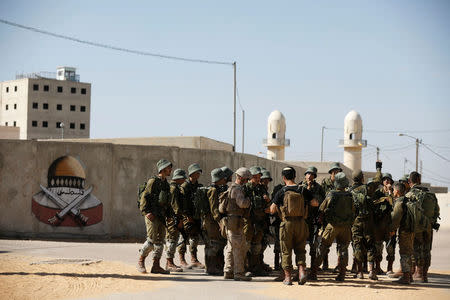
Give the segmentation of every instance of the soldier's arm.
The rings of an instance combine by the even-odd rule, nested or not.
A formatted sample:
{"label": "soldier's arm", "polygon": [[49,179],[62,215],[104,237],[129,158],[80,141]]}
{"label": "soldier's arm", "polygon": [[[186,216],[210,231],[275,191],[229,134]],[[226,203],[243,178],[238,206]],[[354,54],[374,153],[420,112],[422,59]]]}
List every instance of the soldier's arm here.
{"label": "soldier's arm", "polygon": [[153,184],[155,180],[152,177],[147,183],[146,187],[144,191],[141,195],[140,202],[140,208],[139,206],[142,215],[146,215],[149,213],[151,213],[151,196]]}
{"label": "soldier's arm", "polygon": [[251,203],[249,198],[245,197],[244,192],[243,194],[242,188],[238,187],[234,188],[231,188],[231,192],[230,197],[235,199],[236,200],[236,204],[241,208],[249,208]]}
{"label": "soldier's arm", "polygon": [[216,222],[219,222],[221,218],[221,216],[218,207],[219,207],[218,198],[218,193],[216,188],[210,188],[207,193],[210,206],[210,210],[213,218]]}
{"label": "soldier's arm", "polygon": [[171,206],[174,213],[174,214],[178,216],[181,215],[182,206],[181,203],[182,196],[180,191],[181,190],[174,186],[171,186]]}
{"label": "soldier's arm", "polygon": [[396,231],[399,227],[403,216],[404,211],[403,208],[403,201],[399,200],[396,200],[394,204],[394,207],[392,212],[391,213],[391,220],[392,218],[391,227],[391,232],[392,232]]}
{"label": "soldier's arm", "polygon": [[319,211],[324,212],[325,210],[328,206],[331,198],[331,194],[329,193],[328,193],[325,199],[322,203],[319,208]]}

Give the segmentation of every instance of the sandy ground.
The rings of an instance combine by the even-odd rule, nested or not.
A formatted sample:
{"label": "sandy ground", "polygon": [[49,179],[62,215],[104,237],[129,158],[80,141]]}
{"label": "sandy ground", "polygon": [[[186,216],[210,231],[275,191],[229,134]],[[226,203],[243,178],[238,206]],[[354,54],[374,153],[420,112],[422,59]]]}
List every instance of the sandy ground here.
{"label": "sandy ground", "polygon": [[[450,245],[450,230],[444,230],[436,236],[432,270],[429,284],[416,283],[409,286],[395,285],[387,276],[381,276],[379,281],[353,279],[352,275],[348,274],[346,282],[338,284],[334,279],[334,274],[329,273],[321,274],[318,282],[309,282],[303,286],[285,286],[278,282],[273,282],[271,277],[258,277],[250,282],[238,282],[205,275],[202,270],[185,270],[185,272],[168,275],[141,274],[136,271],[135,265],[140,244],[134,243],[95,243],[7,240],[0,240],[0,299],[161,299],[288,299],[309,297],[320,299],[379,299],[387,297],[391,299],[450,299],[450,272],[448,256]],[[88,265],[60,263],[56,264],[32,264],[53,259],[69,259],[81,258],[102,261]],[[268,248],[265,253],[266,262],[273,261],[273,248]],[[333,245],[329,263],[334,266],[336,259]],[[199,247],[199,257],[203,259],[203,246]],[[147,269],[152,262],[147,261]]]}

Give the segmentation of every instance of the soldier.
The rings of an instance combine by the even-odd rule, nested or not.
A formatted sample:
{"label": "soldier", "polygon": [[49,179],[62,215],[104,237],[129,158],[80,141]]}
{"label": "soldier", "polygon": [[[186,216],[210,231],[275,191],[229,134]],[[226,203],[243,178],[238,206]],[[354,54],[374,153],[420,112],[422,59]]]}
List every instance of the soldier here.
{"label": "soldier", "polygon": [[226,180],[227,184],[229,182],[232,182],[232,176],[234,173],[231,169],[226,166],[224,166],[220,169],[224,172],[227,179]]}
{"label": "soldier", "polygon": [[387,257],[386,258],[388,262],[387,271],[388,275],[393,273],[392,269],[395,256],[395,252],[396,236],[390,236],[390,230],[391,214],[393,207],[393,192],[392,188],[393,180],[390,173],[383,173],[381,178],[383,185],[374,193],[374,202],[375,206],[374,217],[375,224],[379,225],[375,228],[375,245],[377,250],[376,259],[376,271],[379,275],[384,273],[380,265],[382,259],[383,247],[383,241],[386,246]]}
{"label": "soldier", "polygon": [[[264,271],[269,272],[273,271],[269,265],[264,262],[264,253],[270,241],[271,237],[275,237],[275,236],[270,229],[270,223],[271,225],[270,216],[270,208],[269,210],[270,202],[270,197],[268,196],[266,200],[267,207],[265,211],[265,228],[263,240],[262,248],[259,259],[263,267]],[[263,168],[262,171],[261,182],[261,186],[263,189],[265,194],[269,195],[269,187],[269,183],[273,180],[269,171]]]}
{"label": "soldier", "polygon": [[226,241],[222,236],[220,232],[219,223],[222,217],[219,211],[219,196],[224,190],[224,186],[226,189],[226,181],[227,179],[225,173],[219,168],[211,170],[211,179],[212,183],[209,187],[207,193],[209,208],[209,210],[203,218],[203,223],[205,243],[205,255],[206,273],[210,275],[223,275],[224,260],[223,251]]}
{"label": "soldier", "polygon": [[245,239],[243,231],[243,216],[249,213],[249,208],[251,203],[249,198],[245,197],[242,187],[248,180],[251,175],[247,168],[239,168],[236,172],[236,179],[235,181],[228,190],[228,194],[225,202],[221,208],[226,215],[226,226],[227,244],[225,248],[225,255],[224,278],[227,279],[233,279],[237,281],[249,281],[253,278],[244,274],[244,264],[247,248],[245,245]]}
{"label": "soldier", "polygon": [[421,175],[417,172],[411,172],[409,178],[409,183],[411,190],[406,195],[406,197],[414,201],[418,201],[421,205],[423,212],[427,219],[429,225],[423,227],[423,229],[419,232],[415,231],[414,248],[414,255],[416,266],[414,277],[421,280],[423,282],[428,282],[428,272],[431,262],[431,254],[433,234],[432,229],[439,230],[440,225],[437,221],[440,214],[440,210],[437,199],[434,193],[431,193],[426,187],[420,186],[421,182]]}
{"label": "soldier", "polygon": [[[316,257],[318,242],[318,233],[320,228],[319,223],[318,216],[318,207],[312,207],[308,212],[307,222],[309,231],[309,236],[308,240],[310,249],[309,252],[311,260],[311,265],[313,264]],[[317,168],[313,166],[309,166],[304,174],[306,179],[299,185],[309,190],[313,194],[315,199],[318,201],[319,205],[322,203],[325,198],[325,194],[322,186],[315,181],[317,177]]]}
{"label": "soldier", "polygon": [[[393,236],[398,228],[401,273],[401,277],[395,282],[402,284],[410,284],[412,281],[411,271],[412,267],[412,263],[411,258],[414,253],[414,231],[407,219],[407,206],[408,198],[404,197],[406,189],[404,184],[395,182],[393,194],[395,199],[392,215],[391,234]],[[391,276],[395,278],[395,275]]]}
{"label": "soldier", "polygon": [[318,202],[314,198],[311,192],[295,183],[295,169],[291,167],[287,167],[282,170],[282,176],[285,186],[277,192],[272,201],[269,211],[273,214],[280,213],[282,221],[280,227],[280,242],[282,254],[282,267],[284,271],[284,277],[283,284],[288,285],[292,285],[291,273],[292,271],[292,251],[294,251],[299,272],[298,280],[298,284],[303,285],[307,282],[306,266],[305,247],[308,236],[308,227],[306,220],[308,208],[308,204],[312,206],[318,206]]}
{"label": "soldier", "polygon": [[[189,179],[184,182],[181,186],[184,202],[183,208],[184,214],[183,222],[185,230],[188,235],[189,239],[188,241],[183,240],[183,243],[178,248],[179,255],[181,266],[185,268],[194,268],[203,269],[206,267],[201,263],[200,263],[197,257],[199,237],[201,230],[201,220],[195,218],[194,196],[198,188],[204,186],[198,182],[198,180],[202,173],[202,169],[197,163],[193,163],[188,167]],[[189,251],[191,255],[191,263],[189,266],[185,259],[187,244],[189,244]]]}
{"label": "soldier", "polygon": [[180,235],[180,229],[184,232],[183,225],[183,196],[181,192],[180,186],[184,183],[187,178],[185,171],[181,169],[176,169],[173,174],[172,179],[170,183],[170,215],[166,218],[167,228],[167,232],[166,236],[167,242],[166,257],[167,261],[166,266],[166,270],[173,272],[183,272],[183,269],[174,263],[174,256]]}
{"label": "soldier", "polygon": [[260,257],[262,250],[263,237],[265,229],[268,225],[266,222],[266,209],[270,200],[266,190],[261,186],[260,181],[262,175],[261,168],[256,166],[250,168],[251,177],[250,181],[246,184],[247,193],[250,197],[251,203],[250,216],[248,224],[247,222],[248,237],[250,257],[249,258],[249,270],[255,275],[266,275],[266,272],[263,267]]}
{"label": "soldier", "polygon": [[355,220],[352,226],[352,236],[354,257],[354,261],[356,264],[356,277],[363,280],[363,261],[367,258],[369,269],[369,279],[374,280],[378,280],[376,273],[374,270],[374,261],[376,250],[373,230],[375,226],[373,218],[374,210],[374,205],[371,197],[378,185],[373,182],[366,185],[364,183],[364,176],[362,170],[355,170],[353,173],[353,178],[354,184],[348,189],[352,192],[355,209]]}
{"label": "soldier", "polygon": [[409,180],[409,175],[404,175],[400,180],[399,178],[399,182],[405,185],[406,190],[405,191],[405,195],[410,189],[409,182],[408,178]]}
{"label": "soldier", "polygon": [[[281,220],[278,214],[272,214],[272,212],[269,218],[270,222],[270,226],[269,229],[272,233],[274,237],[274,270],[279,271],[281,271],[280,258],[281,249],[279,236]],[[278,191],[282,189],[285,185],[284,183],[275,186],[272,192],[271,199],[274,199],[275,196]],[[284,279],[282,278],[278,280],[282,281]]]}
{"label": "soldier", "polygon": [[354,220],[354,214],[355,210],[351,193],[345,190],[348,186],[349,182],[344,172],[336,173],[334,183],[335,189],[330,191],[321,205],[319,211],[327,224],[321,235],[321,241],[319,247],[319,254],[311,270],[310,276],[311,280],[317,280],[317,271],[323,259],[323,256],[331,246],[335,239],[337,243],[338,255],[338,265],[339,273],[336,278],[337,281],[345,281],[346,267],[348,263],[348,248],[351,238],[351,226]]}
{"label": "soldier", "polygon": [[137,267],[138,271],[142,273],[146,273],[145,260],[149,253],[153,250],[153,265],[150,273],[169,274],[171,273],[160,267],[160,259],[164,248],[165,228],[165,220],[168,211],[170,191],[170,187],[167,181],[167,177],[170,176],[172,169],[172,163],[164,159],[162,159],[157,162],[158,175],[149,179],[147,183],[144,191],[141,196],[140,203],[140,209],[145,221],[147,234],[147,238],[141,249],[139,250],[140,255]]}
{"label": "soldier", "polygon": [[[321,185],[324,191],[324,194],[327,195],[329,191],[335,189],[334,185],[335,175],[340,172],[342,172],[342,168],[340,166],[339,162],[335,162],[331,164],[328,173],[331,175],[327,178],[324,178],[321,183]],[[322,269],[327,271],[329,267],[328,258],[329,249],[327,253],[323,253],[323,264]],[[338,268],[337,266],[336,269]]]}

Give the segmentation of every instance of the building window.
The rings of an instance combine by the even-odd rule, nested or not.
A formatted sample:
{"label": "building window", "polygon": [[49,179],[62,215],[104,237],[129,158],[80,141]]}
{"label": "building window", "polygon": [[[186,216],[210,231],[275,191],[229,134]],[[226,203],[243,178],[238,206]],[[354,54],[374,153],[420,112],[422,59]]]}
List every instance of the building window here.
{"label": "building window", "polygon": [[33,84],[33,89],[34,91],[38,91],[39,89],[39,85],[37,84]]}
{"label": "building window", "polygon": [[44,91],[47,92],[49,91],[49,85],[44,85]]}
{"label": "building window", "polygon": [[5,122],[5,126],[8,126],[8,122]]}
{"label": "building window", "polygon": [[17,92],[17,86],[15,86],[14,89],[15,92]]}
{"label": "building window", "polygon": [[57,88],[57,92],[60,93],[64,92],[63,91],[63,87],[62,86],[58,86]]}
{"label": "building window", "polygon": [[71,88],[71,93],[74,94],[76,93],[76,88],[74,87]]}
{"label": "building window", "polygon": [[57,104],[57,110],[62,110],[62,104]]}
{"label": "building window", "polygon": [[17,109],[17,104],[14,104],[14,109]]}
{"label": "building window", "polygon": [[15,120],[13,123],[14,128],[15,126],[16,128],[16,124],[17,124]]}
{"label": "building window", "polygon": [[9,93],[9,87],[6,87],[6,93]]}
{"label": "building window", "polygon": [[70,111],[76,111],[76,106],[74,105],[70,105]]}
{"label": "building window", "polygon": [[5,109],[6,110],[10,109],[9,108],[8,104],[6,104]]}
{"label": "building window", "polygon": [[44,103],[43,105],[43,109],[46,110],[48,110],[48,103]]}
{"label": "building window", "polygon": [[70,129],[75,129],[75,123],[70,123]]}
{"label": "building window", "polygon": [[86,88],[82,88],[81,90],[81,94],[86,94]]}
{"label": "building window", "polygon": [[38,109],[38,103],[37,102],[33,102],[32,104],[32,108],[34,109]]}
{"label": "building window", "polygon": [[80,130],[84,130],[85,128],[85,124],[84,123],[80,123]]}
{"label": "building window", "polygon": [[33,120],[32,123],[32,127],[37,127],[38,123],[37,121]]}
{"label": "building window", "polygon": [[85,106],[81,106],[80,109],[81,112],[85,112],[86,111],[86,107]]}
{"label": "building window", "polygon": [[56,122],[56,128],[61,128],[61,126],[62,122]]}
{"label": "building window", "polygon": [[276,139],[276,133],[273,133],[272,136],[273,139]]}
{"label": "building window", "polygon": [[43,121],[42,123],[42,127],[43,127],[47,128],[48,126],[48,122],[47,121]]}
{"label": "building window", "polygon": [[352,132],[349,136],[349,139],[352,140],[353,140],[353,134]]}

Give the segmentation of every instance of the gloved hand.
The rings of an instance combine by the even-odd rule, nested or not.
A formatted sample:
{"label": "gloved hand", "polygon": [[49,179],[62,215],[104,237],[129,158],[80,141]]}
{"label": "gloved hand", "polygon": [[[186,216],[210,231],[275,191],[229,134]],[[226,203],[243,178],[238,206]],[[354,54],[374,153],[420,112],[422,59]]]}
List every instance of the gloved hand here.
{"label": "gloved hand", "polygon": [[382,167],[382,162],[381,161],[377,161],[376,164],[376,169],[381,169]]}

